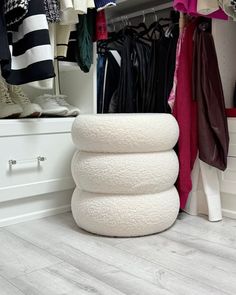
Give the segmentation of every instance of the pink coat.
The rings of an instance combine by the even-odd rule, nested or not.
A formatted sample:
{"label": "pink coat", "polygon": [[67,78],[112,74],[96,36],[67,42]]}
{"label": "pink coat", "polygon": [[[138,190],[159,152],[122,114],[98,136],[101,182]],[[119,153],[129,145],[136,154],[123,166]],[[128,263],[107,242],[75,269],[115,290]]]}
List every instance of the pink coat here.
{"label": "pink coat", "polygon": [[[195,16],[199,16],[199,14],[197,12],[197,0],[174,0],[174,8],[179,11],[190,14],[190,15]],[[219,10],[208,15],[204,15],[204,16],[212,18],[228,20],[228,16],[225,14],[223,10],[219,8]]]}
{"label": "pink coat", "polygon": [[197,103],[193,100],[192,81],[193,46],[193,37],[196,26],[195,22],[188,25],[185,29],[184,36],[182,41],[181,50],[179,58],[179,67],[177,73],[177,81],[176,98],[173,111],[173,114],[177,120],[180,128],[180,135],[178,145],[178,154],[180,165],[180,171],[177,185],[180,196],[180,207],[184,209],[190,192],[192,188],[191,173],[198,151],[197,134]]}

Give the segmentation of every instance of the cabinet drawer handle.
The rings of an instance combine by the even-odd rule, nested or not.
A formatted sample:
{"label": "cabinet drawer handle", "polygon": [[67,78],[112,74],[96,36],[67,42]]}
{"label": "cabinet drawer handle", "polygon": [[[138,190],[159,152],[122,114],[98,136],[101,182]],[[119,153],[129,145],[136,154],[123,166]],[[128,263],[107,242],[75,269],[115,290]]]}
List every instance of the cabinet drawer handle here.
{"label": "cabinet drawer handle", "polygon": [[19,164],[29,163],[37,161],[37,164],[40,165],[40,163],[46,161],[46,157],[42,156],[38,156],[38,157],[30,159],[18,160],[16,160],[12,159],[8,161],[9,167],[11,170],[13,166]]}

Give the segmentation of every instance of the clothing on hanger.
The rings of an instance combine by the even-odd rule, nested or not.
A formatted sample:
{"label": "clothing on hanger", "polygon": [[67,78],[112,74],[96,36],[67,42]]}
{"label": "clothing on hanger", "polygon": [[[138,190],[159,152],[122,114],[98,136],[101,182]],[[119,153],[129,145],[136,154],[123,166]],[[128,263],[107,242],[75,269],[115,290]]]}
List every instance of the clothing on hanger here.
{"label": "clothing on hanger", "polygon": [[197,0],[197,13],[201,14],[202,15],[206,15],[206,16],[219,10],[219,4],[218,0]]}
{"label": "clothing on hanger", "polygon": [[199,158],[206,163],[223,171],[227,168],[227,160],[229,144],[229,137],[227,121],[225,113],[225,104],[222,84],[218,64],[214,41],[211,33],[207,29],[207,24],[201,23],[196,31],[194,39],[193,79],[193,98],[197,100],[198,112]]}
{"label": "clothing on hanger", "polygon": [[[199,16],[203,14],[198,13],[197,8],[197,6],[198,0],[190,0],[192,1],[186,0],[174,0],[174,8],[179,11],[190,14],[192,16]],[[204,16],[211,18],[221,19],[226,20],[228,19],[228,17],[220,7],[218,10],[212,13],[205,15],[204,13]],[[207,0],[201,0],[207,2],[209,1]]]}
{"label": "clothing on hanger", "polygon": [[219,0],[219,4],[223,11],[231,18],[232,18],[232,20],[236,21],[236,0]]}
{"label": "clothing on hanger", "polygon": [[51,23],[61,22],[60,21],[60,9],[59,0],[44,0],[45,11],[46,13],[47,21]]}
{"label": "clothing on hanger", "polygon": [[99,10],[97,14],[96,15],[96,41],[105,40],[108,38],[108,34],[107,27],[106,18],[104,10],[100,11]]}
{"label": "clothing on hanger", "polygon": [[176,58],[175,69],[174,76],[173,85],[168,101],[168,103],[172,111],[175,103],[176,94],[176,90],[178,81],[177,77],[178,75],[179,65],[179,61],[181,49],[182,43],[184,38],[184,34],[185,30],[180,33],[176,50]]}
{"label": "clothing on hanger", "polygon": [[111,51],[107,53],[107,62],[105,70],[105,77],[104,75],[105,80],[104,87],[103,102],[102,106],[103,106],[102,112],[104,113],[108,113],[109,111],[110,106],[112,98],[117,89],[119,84],[120,74],[120,68],[121,64],[120,63],[121,61],[120,56],[118,52],[114,50],[111,50]]}
{"label": "clothing on hanger", "polygon": [[[106,52],[112,49],[119,51],[121,58],[121,74],[118,83],[117,91],[113,91],[112,108],[116,112],[132,112],[137,113],[152,112],[160,112],[169,113],[170,109],[168,104],[168,100],[173,84],[175,66],[176,50],[179,32],[179,28],[177,24],[172,22],[172,19],[165,18],[153,23],[148,29],[144,23],[134,26],[128,26],[116,33],[111,33],[107,41],[100,42],[98,47]],[[164,22],[163,26],[159,23]],[[175,22],[176,20],[176,12],[175,14]]]}
{"label": "clothing on hanger", "polygon": [[105,71],[106,63],[107,62],[105,54],[98,54],[97,63],[97,113],[103,113],[103,106],[104,88],[104,84],[105,80],[104,79],[105,75]]}
{"label": "clothing on hanger", "polygon": [[3,1],[3,0],[1,1],[4,2],[4,11],[6,22],[7,28],[10,30],[15,30],[20,24],[28,12],[30,0],[7,0]]}
{"label": "clothing on hanger", "polygon": [[73,0],[73,4],[75,11],[79,14],[87,14],[88,10],[88,9],[92,9],[96,7],[95,6],[94,0]]}
{"label": "clothing on hanger", "polygon": [[9,32],[9,42],[11,50],[11,60],[2,64],[2,75],[9,84],[16,85],[22,84],[54,77],[53,58],[52,51],[50,43],[48,27],[43,1],[31,0],[29,3],[28,12],[19,26],[17,31]]}
{"label": "clothing on hanger", "polygon": [[76,60],[82,71],[86,72],[85,73],[89,72],[91,66],[93,62],[93,41],[95,34],[95,13],[94,15],[95,10],[89,10],[87,15],[79,15],[79,22],[76,26],[77,28],[76,33],[77,31],[77,49],[75,53]]}
{"label": "clothing on hanger", "polygon": [[173,113],[179,125],[180,131],[179,140],[177,146],[178,150],[177,152],[180,166],[179,175],[177,182],[177,186],[180,198],[180,208],[184,209],[189,196],[189,194],[192,188],[191,174],[198,151],[198,140],[197,117],[197,103],[192,98],[193,91],[192,88],[192,79],[193,47],[193,38],[195,30],[197,26],[197,22],[190,22],[184,29],[179,60],[179,67],[177,73],[177,84],[175,104],[174,103]]}
{"label": "clothing on hanger", "polygon": [[0,38],[1,42],[0,51],[0,63],[3,67],[4,63],[9,64],[11,57],[7,35],[7,31],[5,18],[4,11],[4,3],[2,0],[0,3]]}

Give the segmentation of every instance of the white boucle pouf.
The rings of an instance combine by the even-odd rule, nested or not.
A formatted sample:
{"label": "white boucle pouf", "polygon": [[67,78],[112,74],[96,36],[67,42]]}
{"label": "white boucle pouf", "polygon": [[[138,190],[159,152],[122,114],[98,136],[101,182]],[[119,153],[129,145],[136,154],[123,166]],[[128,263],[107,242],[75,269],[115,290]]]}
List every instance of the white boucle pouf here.
{"label": "white boucle pouf", "polygon": [[78,187],[83,190],[98,193],[123,194],[145,194],[161,192],[168,189],[173,186],[177,179],[179,167],[178,159],[174,150],[170,151],[155,153],[141,153],[119,154],[111,154],[76,152],[72,161],[72,175]]}
{"label": "white boucle pouf", "polygon": [[171,114],[111,114],[109,115],[83,115],[76,118],[72,130],[72,138],[78,150],[75,154],[72,161],[72,174],[77,186],[72,198],[72,210],[73,216],[78,226],[90,232],[97,234],[116,237],[130,237],[146,235],[160,232],[170,227],[174,222],[177,216],[179,208],[179,197],[174,185],[178,175],[179,165],[178,160],[173,148],[177,141],[179,133],[177,122]]}
{"label": "white boucle pouf", "polygon": [[144,195],[113,195],[95,194],[87,192],[83,192],[76,189],[72,198],[72,213],[77,224],[82,228],[93,233],[107,236],[122,237],[130,237],[147,235],[163,231],[171,226],[175,222],[179,209],[179,197],[176,190],[173,186],[170,190],[156,194]]}
{"label": "white boucle pouf", "polygon": [[72,129],[72,139],[78,150],[82,151],[93,152],[116,153],[151,152],[156,152],[169,150],[173,148],[178,140],[179,132],[178,124],[173,116],[169,114],[103,114],[101,115],[82,115],[77,117],[74,122]]}

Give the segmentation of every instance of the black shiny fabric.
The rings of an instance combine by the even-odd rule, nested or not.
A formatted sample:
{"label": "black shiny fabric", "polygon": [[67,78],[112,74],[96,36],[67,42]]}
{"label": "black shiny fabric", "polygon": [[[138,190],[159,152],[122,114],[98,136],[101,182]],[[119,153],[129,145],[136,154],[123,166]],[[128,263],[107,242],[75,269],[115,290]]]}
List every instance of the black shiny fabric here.
{"label": "black shiny fabric", "polygon": [[0,41],[1,39],[0,46],[0,62],[3,67],[6,63],[7,65],[11,59],[11,55],[10,53],[8,41],[7,34],[6,23],[4,13],[4,1],[0,1]]}

